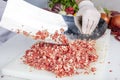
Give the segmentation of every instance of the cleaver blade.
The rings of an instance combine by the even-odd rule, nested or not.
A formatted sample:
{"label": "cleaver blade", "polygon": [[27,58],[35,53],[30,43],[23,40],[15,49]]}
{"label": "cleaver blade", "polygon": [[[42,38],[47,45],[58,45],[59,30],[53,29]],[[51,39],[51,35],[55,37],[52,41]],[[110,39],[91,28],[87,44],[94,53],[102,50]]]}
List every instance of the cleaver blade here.
{"label": "cleaver blade", "polygon": [[[104,34],[106,30],[108,25],[107,24],[103,19],[100,19],[98,24],[94,31],[89,35],[87,34],[82,34],[76,26],[74,20],[75,17],[78,17],[80,16],[74,16],[74,17],[72,16],[63,16],[63,18],[68,26],[68,30],[64,32],[65,35],[71,39],[80,39],[85,40],[83,39],[88,40],[95,40],[99,38],[103,35],[104,35]],[[81,25],[81,21],[80,19],[80,23]]]}

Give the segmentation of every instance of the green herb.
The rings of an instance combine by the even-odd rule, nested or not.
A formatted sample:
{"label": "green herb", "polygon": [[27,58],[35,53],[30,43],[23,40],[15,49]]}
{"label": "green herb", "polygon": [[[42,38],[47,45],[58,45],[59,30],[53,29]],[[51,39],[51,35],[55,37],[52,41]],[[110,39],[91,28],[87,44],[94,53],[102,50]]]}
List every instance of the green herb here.
{"label": "green herb", "polygon": [[107,8],[103,8],[106,14],[109,15],[110,13],[110,12]]}
{"label": "green herb", "polygon": [[62,10],[65,11],[65,9],[69,7],[73,7],[74,9],[75,14],[78,10],[79,9],[77,4],[75,0],[49,0],[49,7],[52,8],[53,8],[53,7],[56,3],[60,3],[62,6]]}

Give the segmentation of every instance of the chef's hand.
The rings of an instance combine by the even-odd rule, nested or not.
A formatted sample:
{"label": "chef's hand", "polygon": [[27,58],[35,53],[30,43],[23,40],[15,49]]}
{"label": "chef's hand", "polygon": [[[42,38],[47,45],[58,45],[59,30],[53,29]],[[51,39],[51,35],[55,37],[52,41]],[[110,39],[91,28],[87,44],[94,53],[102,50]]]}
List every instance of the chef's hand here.
{"label": "chef's hand", "polygon": [[[78,17],[73,18],[75,19],[75,23],[78,28],[81,32],[81,33],[86,34],[91,34],[97,26],[98,23],[100,18],[100,14],[94,6],[92,2],[88,0],[84,0],[80,2],[79,5],[79,10],[77,14],[76,15],[76,16],[80,16]],[[82,19],[82,27],[79,23],[79,18],[81,15]]]}

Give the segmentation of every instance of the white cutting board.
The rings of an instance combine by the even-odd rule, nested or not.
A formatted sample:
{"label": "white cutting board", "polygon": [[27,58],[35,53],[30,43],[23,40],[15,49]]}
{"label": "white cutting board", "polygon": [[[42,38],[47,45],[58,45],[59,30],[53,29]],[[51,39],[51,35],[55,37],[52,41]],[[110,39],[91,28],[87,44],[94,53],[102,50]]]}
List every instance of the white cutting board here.
{"label": "white cutting board", "polygon": [[[103,76],[104,68],[105,68],[104,63],[99,63],[104,61],[104,59],[100,59],[98,63],[95,66],[97,67],[97,71],[95,75],[92,74],[88,75],[76,75],[71,77],[57,78],[56,77],[53,73],[41,70],[37,70],[33,69],[26,65],[22,63],[21,59],[20,59],[24,54],[25,50],[29,48],[32,44],[36,42],[36,41],[30,39],[22,36],[20,35],[18,35],[14,37],[3,45],[3,47],[0,47],[0,52],[2,52],[6,54],[12,53],[15,54],[20,54],[15,58],[2,68],[2,70],[1,70],[3,75],[7,75],[11,76],[16,77],[27,79],[38,80],[103,80],[104,74]],[[109,42],[110,32],[108,29],[107,31],[103,37],[102,37],[98,40],[96,45],[99,45],[98,52],[102,57],[106,55],[107,53],[107,49],[109,44],[108,44]]]}

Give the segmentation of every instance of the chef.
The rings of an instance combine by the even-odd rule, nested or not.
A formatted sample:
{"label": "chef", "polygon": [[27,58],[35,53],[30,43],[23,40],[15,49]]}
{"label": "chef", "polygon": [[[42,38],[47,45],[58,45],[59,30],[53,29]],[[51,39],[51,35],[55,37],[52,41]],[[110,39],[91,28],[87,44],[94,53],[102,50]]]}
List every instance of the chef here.
{"label": "chef", "polygon": [[[76,4],[77,3],[79,7],[79,11],[77,12],[77,16],[83,16],[82,17],[82,27],[78,24],[79,22],[79,18],[77,17],[75,19],[75,23],[79,30],[84,34],[91,34],[96,27],[98,23],[100,18],[100,14],[94,6],[94,4],[89,0],[76,0]],[[8,31],[1,28],[0,33],[0,42],[4,42],[5,41],[9,38],[10,38],[11,34],[12,33]]]}

